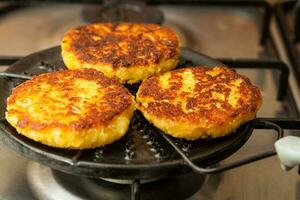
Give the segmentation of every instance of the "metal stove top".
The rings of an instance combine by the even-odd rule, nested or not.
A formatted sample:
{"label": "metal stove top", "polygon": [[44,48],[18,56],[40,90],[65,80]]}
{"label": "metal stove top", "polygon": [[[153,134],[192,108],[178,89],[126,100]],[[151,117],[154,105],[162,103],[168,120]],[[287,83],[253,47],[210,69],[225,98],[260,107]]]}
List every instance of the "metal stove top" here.
{"label": "metal stove top", "polygon": [[[278,32],[275,26],[270,35],[274,37],[268,37],[264,46],[260,45],[261,30],[263,18],[265,12],[264,8],[249,6],[235,7],[205,6],[195,6],[165,5],[160,7],[164,14],[165,20],[164,24],[173,28],[179,35],[183,45],[215,58],[245,59],[279,60],[281,49],[277,52],[274,45],[278,46]],[[0,30],[5,30],[0,32],[0,55],[13,56],[24,56],[33,52],[54,46],[59,44],[64,32],[71,27],[86,23],[81,18],[82,9],[85,7],[81,5],[70,5],[56,4],[58,5],[29,7],[14,11],[0,17]],[[201,199],[275,199],[300,199],[300,193],[299,178],[295,169],[287,173],[281,170],[277,157],[273,157],[223,173],[207,177],[203,185],[187,198],[192,200]],[[37,192],[33,192],[28,180],[49,180],[53,180],[51,173],[42,173],[38,170],[34,173],[28,169],[28,161],[18,155],[2,144],[0,144],[0,199],[12,200],[19,199],[37,199]],[[283,102],[276,99],[278,83],[278,74],[276,70],[264,69],[260,70],[254,69],[237,70],[251,79],[262,91],[264,102],[258,114],[259,117],[298,117],[297,104],[300,108],[299,101],[293,104],[290,94]],[[252,155],[260,151],[271,149],[275,139],[273,134],[265,134],[268,130],[260,130],[254,132],[248,143],[235,154],[223,162],[226,163],[248,155]],[[55,196],[56,199],[73,199],[69,196]],[[80,197],[76,196],[80,199],[92,199],[97,197],[91,196]],[[50,189],[48,194],[56,194],[55,190]],[[300,95],[294,89],[293,93],[296,97]],[[65,191],[74,195],[70,189]],[[295,133],[286,131],[286,135]],[[292,84],[291,88],[299,87]],[[44,179],[37,179],[42,175]]]}

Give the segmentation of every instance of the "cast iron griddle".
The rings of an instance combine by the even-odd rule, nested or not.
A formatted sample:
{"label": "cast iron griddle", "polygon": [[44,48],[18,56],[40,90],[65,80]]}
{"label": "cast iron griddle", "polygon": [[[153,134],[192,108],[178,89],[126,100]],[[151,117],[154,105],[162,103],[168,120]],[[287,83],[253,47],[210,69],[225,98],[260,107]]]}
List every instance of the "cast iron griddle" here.
{"label": "cast iron griddle", "polygon": [[[182,159],[178,154],[166,141],[160,133],[160,131],[147,122],[139,111],[136,111],[127,134],[120,140],[110,145],[100,148],[85,150],[73,150],[53,148],[33,141],[17,133],[15,129],[8,124],[4,119],[6,107],[6,99],[10,94],[13,87],[22,82],[22,80],[7,78],[0,78],[0,88],[2,92],[0,99],[0,113],[2,118],[0,138],[10,147],[22,155],[27,158],[41,163],[50,167],[67,173],[84,176],[109,178],[118,179],[148,179],[162,177],[186,172],[190,170],[184,163]],[[235,152],[248,140],[253,130],[252,122],[248,122],[236,130],[236,132],[228,136],[216,139],[208,139],[191,142],[179,139],[172,138],[175,142],[186,154],[189,157],[199,165],[204,167],[219,162]],[[65,69],[61,56],[60,47],[56,47],[35,53],[23,58],[11,66],[7,71],[12,73],[30,75],[34,75],[52,71]],[[221,63],[208,57],[190,50],[183,48],[181,52],[181,59],[178,67],[198,65],[212,66],[221,65]],[[138,84],[130,86],[126,86],[134,95],[138,88]]]}

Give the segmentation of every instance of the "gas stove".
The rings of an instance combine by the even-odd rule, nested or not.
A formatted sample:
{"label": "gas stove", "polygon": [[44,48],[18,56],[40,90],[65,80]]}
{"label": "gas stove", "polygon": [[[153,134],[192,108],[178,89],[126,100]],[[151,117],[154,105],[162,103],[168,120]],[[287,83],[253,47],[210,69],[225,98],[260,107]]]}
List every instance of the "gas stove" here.
{"label": "gas stove", "polygon": [[[158,22],[174,29],[179,35],[183,46],[213,57],[227,65],[236,68],[238,72],[249,77],[253,83],[261,89],[264,102],[258,114],[259,118],[279,118],[284,119],[299,118],[300,102],[299,87],[291,60],[286,54],[283,38],[275,18],[272,14],[273,6],[265,1],[216,1],[210,2],[204,1],[185,3],[178,1],[150,1],[152,8],[162,15]],[[297,173],[296,169],[286,172],[282,171],[277,157],[272,157],[221,173],[205,176],[192,173],[176,176],[141,181],[141,183],[106,178],[102,179],[92,179],[67,174],[25,159],[1,143],[0,166],[0,199],[129,199],[138,189],[141,199],[269,199],[296,199],[300,198]],[[24,6],[5,4],[0,9],[0,30],[5,30],[0,32],[0,62],[3,70],[20,58],[29,54],[51,47],[59,45],[63,34],[70,28],[95,20],[95,13],[92,19],[84,13],[101,11],[103,4],[91,10],[92,5],[80,4],[46,4],[40,5],[36,3]],[[275,136],[271,130],[255,130],[249,140],[239,151],[220,163],[222,165],[236,161],[257,153],[273,149]],[[285,130],[285,135],[297,135],[300,131]],[[106,20],[101,14],[101,20]]]}

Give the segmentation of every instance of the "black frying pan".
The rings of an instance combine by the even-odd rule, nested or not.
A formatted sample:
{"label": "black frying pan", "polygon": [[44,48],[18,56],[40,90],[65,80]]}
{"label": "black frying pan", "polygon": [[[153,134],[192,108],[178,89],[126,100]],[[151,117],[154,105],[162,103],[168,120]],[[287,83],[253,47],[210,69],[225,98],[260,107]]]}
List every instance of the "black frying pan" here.
{"label": "black frying pan", "polygon": [[[72,174],[84,176],[109,178],[118,179],[148,179],[168,176],[193,170],[200,173],[212,173],[222,171],[273,155],[275,152],[266,152],[253,157],[223,166],[212,168],[205,168],[222,160],[234,153],[247,141],[255,127],[277,129],[279,136],[282,136],[282,130],[274,124],[260,121],[251,121],[242,125],[232,134],[221,138],[213,139],[205,139],[192,142],[173,138],[164,134],[147,122],[139,111],[136,111],[127,134],[120,140],[110,145],[100,148],[85,150],[73,150],[53,148],[33,141],[17,133],[15,129],[6,122],[4,115],[6,108],[6,99],[10,95],[12,88],[24,80],[12,78],[1,78],[0,79],[0,88],[2,92],[0,99],[0,112],[2,119],[0,126],[0,137],[4,143],[25,157],[61,171]],[[10,67],[6,72],[30,76],[51,71],[65,69],[61,56],[60,47],[56,47],[35,53],[21,59]],[[180,62],[177,68],[199,65],[212,66],[223,65],[218,61],[196,52],[183,48],[181,52]],[[126,87],[133,93],[137,92],[138,84]]]}

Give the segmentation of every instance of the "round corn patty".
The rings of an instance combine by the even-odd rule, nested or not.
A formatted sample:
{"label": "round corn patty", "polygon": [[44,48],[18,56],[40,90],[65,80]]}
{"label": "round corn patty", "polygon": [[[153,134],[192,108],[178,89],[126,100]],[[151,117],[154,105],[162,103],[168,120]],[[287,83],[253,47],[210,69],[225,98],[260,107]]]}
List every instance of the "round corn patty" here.
{"label": "round corn patty", "polygon": [[122,83],[128,83],[130,84],[138,82],[160,72],[164,72],[175,68],[179,60],[179,41],[175,32],[168,28],[153,24],[119,23],[114,24],[110,23],[97,23],[74,28],[68,31],[63,38],[61,46],[62,50],[62,56],[65,64],[69,69],[88,68],[93,68],[99,70],[109,77],[115,77]]}
{"label": "round corn patty", "polygon": [[190,140],[195,140],[201,138],[224,136],[231,133],[245,122],[254,118],[261,104],[262,100],[259,89],[251,84],[250,80],[230,69],[223,67],[216,67],[212,68],[206,67],[194,67],[192,68],[185,68],[176,70],[160,75],[154,76],[144,81],[139,88],[137,95],[137,107],[143,114],[147,120],[166,133],[178,138],[184,138]]}
{"label": "round corn patty", "polygon": [[16,87],[10,96],[7,100],[7,106],[6,119],[12,126],[16,128],[17,132],[31,139],[49,146],[62,148],[79,149],[93,148],[109,144],[119,139],[126,133],[135,108],[134,104],[134,99],[127,89],[115,80],[107,77],[97,70],[91,69],[82,69],[78,70],[68,70],[43,74],[36,76]]}

